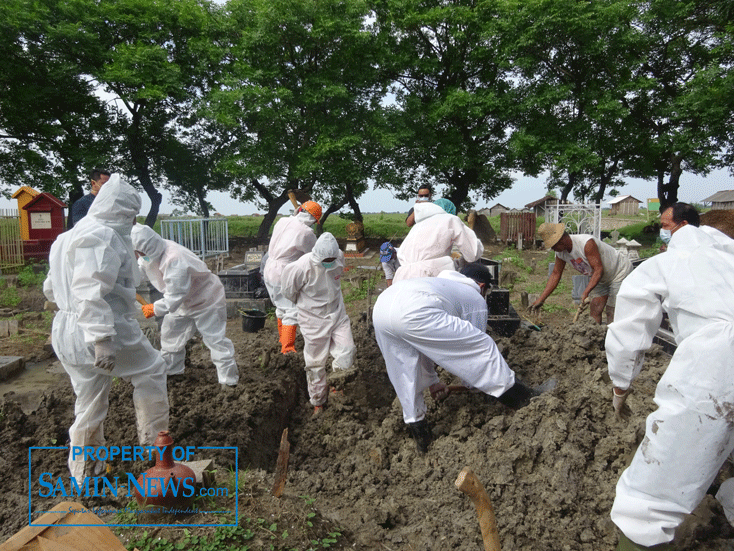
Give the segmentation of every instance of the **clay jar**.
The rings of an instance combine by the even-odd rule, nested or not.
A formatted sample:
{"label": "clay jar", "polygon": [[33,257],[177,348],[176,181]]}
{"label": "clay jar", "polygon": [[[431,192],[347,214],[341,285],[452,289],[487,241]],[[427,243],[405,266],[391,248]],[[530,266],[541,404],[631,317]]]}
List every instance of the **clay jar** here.
{"label": "clay jar", "polygon": [[135,498],[140,508],[151,505],[169,509],[187,509],[192,502],[196,494],[194,489],[196,478],[194,471],[187,466],[173,461],[173,440],[167,431],[160,431],[153,445],[159,448],[165,448],[162,455],[156,450],[158,457],[155,465],[139,476],[137,480],[138,485],[143,491],[145,495],[141,495],[137,487],[133,487]]}

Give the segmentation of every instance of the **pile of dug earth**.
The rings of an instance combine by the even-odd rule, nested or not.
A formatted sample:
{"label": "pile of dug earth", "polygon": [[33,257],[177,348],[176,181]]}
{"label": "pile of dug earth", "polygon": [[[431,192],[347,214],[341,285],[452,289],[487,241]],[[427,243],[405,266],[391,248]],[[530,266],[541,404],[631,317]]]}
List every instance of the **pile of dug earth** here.
{"label": "pile of dug earth", "polygon": [[[242,377],[237,393],[221,393],[206,349],[200,345],[191,346],[186,374],[170,380],[171,432],[179,446],[239,446],[239,469],[248,471],[239,489],[250,505],[259,498],[264,506],[276,500],[266,492],[272,483],[282,429],[289,428],[290,460],[283,500],[308,496],[319,515],[342,533],[336,549],[385,550],[474,550],[483,548],[476,510],[468,497],[454,487],[458,473],[468,465],[486,488],[495,512],[503,550],[614,550],[619,536],[609,517],[617,480],[643,438],[645,417],[654,407],[653,392],[670,359],[654,345],[628,402],[634,416],[625,422],[615,420],[604,352],[605,328],[583,319],[559,329],[545,326],[540,332],[521,328],[510,338],[495,338],[505,357],[523,380],[534,387],[553,377],[559,382],[554,390],[532,400],[529,406],[514,412],[480,393],[455,393],[439,404],[426,397],[435,438],[427,454],[419,455],[404,426],[400,407],[386,374],[384,364],[366,316],[351,320],[357,348],[357,371],[349,377],[332,377],[328,409],[317,419],[310,416],[301,354],[281,355],[273,319],[259,333],[228,332],[235,342]],[[73,415],[73,395],[67,383],[49,393],[36,412],[26,415],[8,403],[0,425],[0,439],[6,447],[0,459],[4,491],[0,497],[0,523],[3,539],[27,523],[27,490],[24,477],[6,474],[25,472],[29,445],[47,445],[51,437],[63,443]],[[709,495],[680,531],[681,550],[731,550],[734,533],[713,497]],[[106,432],[108,442],[136,443],[130,386],[122,383],[113,387]],[[459,384],[439,368],[440,377],[448,384]],[[228,468],[226,456],[215,456],[218,466]],[[65,464],[44,466],[61,474]],[[300,335],[295,347],[303,349]]]}

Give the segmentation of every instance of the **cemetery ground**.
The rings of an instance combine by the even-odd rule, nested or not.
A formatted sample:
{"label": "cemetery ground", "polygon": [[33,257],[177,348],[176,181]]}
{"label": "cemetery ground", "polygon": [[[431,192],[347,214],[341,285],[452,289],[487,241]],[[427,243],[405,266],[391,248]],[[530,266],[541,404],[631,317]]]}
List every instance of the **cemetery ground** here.
{"label": "cemetery ground", "polygon": [[[616,482],[643,438],[645,416],[654,409],[653,392],[670,358],[654,344],[628,401],[634,416],[627,422],[615,421],[603,347],[605,327],[590,323],[587,312],[574,324],[570,269],[546,304],[540,332],[523,325],[510,337],[494,336],[511,367],[532,386],[555,376],[559,385],[516,413],[479,393],[456,393],[439,404],[427,399],[435,439],[427,454],[419,455],[403,424],[401,409],[389,380],[370,324],[371,310],[384,282],[376,255],[349,260],[342,287],[357,347],[356,371],[351,376],[332,379],[329,406],[321,417],[313,418],[307,395],[302,354],[280,355],[275,319],[269,316],[263,329],[255,333],[243,332],[240,318],[229,319],[227,333],[235,345],[241,376],[236,392],[221,393],[207,349],[196,339],[189,345],[186,373],[169,379],[170,433],[179,446],[237,447],[237,466],[228,450],[213,450],[205,456],[215,461],[215,486],[229,489],[229,495],[197,502],[200,508],[229,510],[237,504],[237,513],[172,516],[167,524],[235,524],[231,527],[117,527],[114,532],[129,549],[263,549],[454,550],[483,549],[475,506],[453,485],[460,471],[469,465],[487,490],[496,515],[502,550],[612,551],[619,535],[609,516]],[[18,288],[24,299],[4,316],[18,318],[18,334],[0,338],[0,355],[26,357],[26,371],[2,384],[0,418],[0,480],[0,542],[28,524],[28,447],[66,445],[75,400],[67,377],[45,344],[50,322],[37,288]],[[502,270],[511,301],[522,316],[521,293],[539,294],[544,288],[551,256],[544,250],[517,250],[490,246],[484,256],[502,260]],[[709,494],[677,535],[682,550],[731,550],[734,534],[717,502]],[[137,445],[130,384],[114,382],[104,431],[108,445]],[[124,511],[100,516],[109,524],[135,524],[133,498],[73,498],[88,506]],[[288,472],[282,497],[271,496],[281,436],[287,427],[290,446]],[[63,477],[67,472],[64,454],[47,455],[35,467]],[[111,461],[110,474],[143,473],[147,463]],[[239,241],[228,262],[238,265],[252,242]],[[33,499],[34,509],[47,508],[67,498]],[[440,378],[451,385],[459,383],[439,368]],[[728,462],[716,482],[732,475]],[[301,352],[304,344],[299,333],[295,348]],[[367,243],[375,252],[380,242]]]}

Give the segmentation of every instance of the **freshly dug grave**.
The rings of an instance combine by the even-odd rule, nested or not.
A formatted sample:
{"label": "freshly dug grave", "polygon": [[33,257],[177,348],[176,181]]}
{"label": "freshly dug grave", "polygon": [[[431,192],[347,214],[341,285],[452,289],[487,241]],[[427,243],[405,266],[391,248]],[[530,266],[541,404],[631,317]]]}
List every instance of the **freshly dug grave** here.
{"label": "freshly dug grave", "polygon": [[[252,541],[251,549],[297,549],[306,549],[293,538],[307,511],[321,533],[339,532],[334,549],[443,550],[483,548],[476,511],[468,498],[453,485],[460,470],[468,465],[485,485],[496,514],[504,551],[549,549],[594,551],[614,549],[618,535],[609,517],[616,482],[643,437],[645,416],[653,409],[653,391],[670,358],[654,347],[628,401],[634,416],[626,423],[615,421],[603,347],[605,328],[583,320],[537,331],[521,329],[511,338],[496,338],[508,362],[529,385],[537,385],[554,376],[559,382],[556,388],[515,413],[481,394],[456,393],[438,405],[427,397],[435,440],[426,456],[419,455],[404,428],[400,407],[388,378],[364,309],[363,315],[353,314],[352,323],[357,349],[357,371],[348,379],[334,380],[328,408],[319,418],[312,418],[305,388],[302,354],[280,355],[274,319],[257,333],[243,333],[237,319],[229,322],[228,334],[235,343],[242,378],[235,393],[221,392],[207,351],[199,342],[190,346],[187,372],[170,380],[171,432],[178,446],[238,446],[241,475],[239,487],[240,512],[254,518],[294,523],[292,538],[285,541],[264,538]],[[4,403],[0,425],[2,494],[0,498],[0,542],[28,523],[27,455],[29,446],[64,445],[73,416],[73,395],[67,379],[63,377],[46,393],[36,412],[25,415],[11,397]],[[717,503],[709,495],[682,532],[683,550],[731,550],[734,534]],[[137,444],[130,385],[122,382],[113,386],[105,431],[108,443]],[[291,446],[289,470],[283,498],[269,496],[282,430],[288,427]],[[37,467],[61,476],[67,472],[63,461],[42,462]],[[184,529],[166,528],[152,532],[176,542],[184,538]],[[230,455],[212,452],[222,475],[233,468]],[[457,384],[445,372],[438,370],[446,383]],[[52,505],[34,498],[34,508]],[[110,500],[109,505],[124,507],[127,503]],[[304,347],[299,335],[296,349]],[[300,535],[308,541],[315,533]]]}

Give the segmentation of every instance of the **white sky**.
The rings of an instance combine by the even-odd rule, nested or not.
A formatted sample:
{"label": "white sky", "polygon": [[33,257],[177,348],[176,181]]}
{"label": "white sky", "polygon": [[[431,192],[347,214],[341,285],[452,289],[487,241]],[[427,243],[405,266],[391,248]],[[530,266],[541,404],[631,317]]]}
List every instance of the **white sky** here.
{"label": "white sky", "polygon": [[[734,190],[734,179],[725,169],[712,172],[704,178],[685,173],[681,177],[679,192],[679,200],[686,202],[697,203],[721,190]],[[479,209],[499,203],[508,208],[522,208],[527,204],[543,197],[546,193],[545,178],[518,177],[511,189],[506,190],[490,202],[481,201],[475,206]],[[414,202],[396,200],[391,192],[381,189],[367,191],[359,200],[360,208],[363,213],[396,212],[407,212]],[[231,199],[225,192],[213,192],[208,195],[208,199],[218,213],[225,215],[247,215],[259,212],[255,204],[242,203]],[[630,180],[626,186],[619,189],[620,195],[631,195],[644,203],[640,206],[646,206],[646,199],[657,197],[656,181]],[[164,198],[160,212],[164,214],[172,211],[176,207],[169,203],[167,195],[164,191]],[[143,208],[141,213],[146,213],[150,206],[147,196],[143,194]],[[288,214],[292,207],[288,201],[281,209],[281,214]],[[440,196],[441,188],[436,195]],[[605,197],[606,201],[612,197]]]}
{"label": "white sky", "polygon": [[[734,179],[726,169],[720,169],[711,173],[705,178],[683,173],[679,190],[679,200],[694,203],[700,203],[706,198],[721,190],[734,190]],[[546,193],[545,178],[520,177],[516,178],[514,185],[489,202],[481,201],[476,204],[477,209],[494,206],[498,202],[508,208],[522,208],[527,204],[543,197]],[[363,213],[395,212],[407,212],[413,205],[413,201],[401,201],[395,198],[391,192],[383,189],[371,189],[358,200]],[[255,203],[241,203],[232,199],[225,192],[213,192],[208,195],[208,200],[214,206],[214,211],[224,215],[248,215],[260,212]],[[656,181],[630,180],[628,184],[619,190],[621,195],[631,195],[642,202],[641,207],[646,206],[646,200],[657,196]],[[160,214],[168,214],[177,207],[170,202],[170,196],[163,190],[163,202],[160,210]],[[17,208],[17,201],[0,198],[0,209]],[[143,204],[140,215],[145,215],[150,207],[150,202],[145,194],[141,193]],[[280,214],[289,214],[292,206],[288,201],[280,210]],[[442,190],[438,188],[436,196],[440,196]],[[605,201],[612,198],[605,196]]]}

